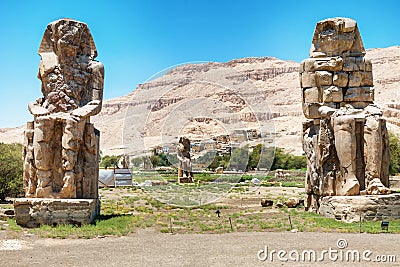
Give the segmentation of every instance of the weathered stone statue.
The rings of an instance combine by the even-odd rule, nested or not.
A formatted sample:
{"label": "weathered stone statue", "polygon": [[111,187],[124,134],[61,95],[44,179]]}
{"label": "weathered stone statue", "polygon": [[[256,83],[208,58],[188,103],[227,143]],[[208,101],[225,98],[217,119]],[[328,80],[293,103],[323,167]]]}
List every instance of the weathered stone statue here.
{"label": "weathered stone statue", "polygon": [[181,137],[178,144],[177,153],[178,161],[179,159],[178,166],[178,182],[183,183],[188,183],[193,182],[193,178],[192,165],[190,155],[190,142],[188,138],[186,137]]}
{"label": "weathered stone statue", "polygon": [[102,104],[104,72],[103,64],[95,60],[97,53],[94,42],[88,27],[85,23],[69,19],[62,19],[49,24],[45,32],[38,52],[41,58],[38,77],[41,81],[43,97],[29,104],[29,110],[34,117],[34,121],[27,123],[24,145],[24,178],[25,194],[27,198],[98,199],[98,180],[99,133],[90,122],[90,117],[100,112]]}
{"label": "weathered stone statue", "polygon": [[389,153],[388,136],[385,121],[382,117],[382,111],[373,103],[374,99],[372,68],[371,61],[364,57],[365,52],[359,31],[355,21],[347,18],[333,18],[318,22],[314,34],[310,51],[310,58],[304,60],[300,66],[300,79],[303,95],[303,112],[308,121],[303,124],[303,148],[306,154],[307,160],[306,188],[307,194],[306,209],[318,209],[320,196],[343,196],[373,194],[385,194],[390,192],[388,188],[389,164]]}
{"label": "weathered stone statue", "polygon": [[43,97],[34,102],[29,104],[29,110],[34,116],[34,123],[28,123],[25,145],[25,179],[29,182],[25,192],[27,197],[83,198],[95,198],[97,190],[98,162],[98,133],[90,122],[90,117],[100,112],[101,108],[103,89],[104,69],[103,64],[94,60],[97,53],[91,34],[86,24],[72,20],[62,19],[49,24],[44,34],[39,50],[41,58],[38,77],[42,82],[42,89]]}

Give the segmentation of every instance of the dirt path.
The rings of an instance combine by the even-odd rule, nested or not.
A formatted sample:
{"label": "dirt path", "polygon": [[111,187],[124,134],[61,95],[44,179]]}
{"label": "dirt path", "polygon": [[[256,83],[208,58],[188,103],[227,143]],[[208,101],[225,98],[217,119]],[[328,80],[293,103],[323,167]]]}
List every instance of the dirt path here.
{"label": "dirt path", "polygon": [[[56,239],[37,239],[33,237],[26,237],[22,240],[0,240],[0,258],[1,266],[311,266],[311,262],[282,262],[274,254],[274,260],[258,261],[257,252],[267,246],[269,251],[274,250],[284,250],[288,253],[293,250],[297,250],[301,254],[305,250],[315,250],[319,259],[322,250],[338,250],[337,239],[345,239],[348,246],[342,250],[345,254],[347,250],[358,250],[362,256],[362,252],[366,250],[372,251],[369,259],[374,259],[378,255],[395,255],[398,263],[387,263],[365,262],[361,257],[361,262],[351,262],[341,261],[340,256],[336,262],[330,260],[327,254],[325,260],[314,264],[328,266],[400,266],[400,235],[390,234],[351,234],[329,233],[251,232],[223,234],[164,234],[150,230],[141,230],[135,234],[124,237],[113,237],[90,239],[68,239],[64,240]],[[291,256],[296,257],[295,251]]]}

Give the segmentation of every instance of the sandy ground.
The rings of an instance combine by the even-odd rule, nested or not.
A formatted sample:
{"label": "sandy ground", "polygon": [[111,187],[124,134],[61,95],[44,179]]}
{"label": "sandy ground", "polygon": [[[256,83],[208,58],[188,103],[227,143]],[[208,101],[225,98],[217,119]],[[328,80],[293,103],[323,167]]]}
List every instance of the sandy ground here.
{"label": "sandy ground", "polygon": [[[46,239],[40,238],[27,232],[13,235],[11,231],[4,231],[0,236],[0,266],[134,266],[306,266],[320,265],[325,266],[400,266],[400,234],[364,234],[305,232],[236,232],[224,234],[167,234],[153,228],[139,229],[136,233],[121,237],[108,237],[88,239]],[[232,194],[233,198],[224,198],[222,204],[238,209],[259,207],[260,196],[266,196],[276,198],[283,195],[287,197],[303,195],[304,189],[298,188],[266,187],[250,193],[238,194]],[[104,191],[103,195],[105,199],[117,198],[131,193],[123,189]],[[317,261],[302,260],[301,256],[304,250],[315,250]],[[346,252],[357,250],[360,254],[360,261],[346,260]],[[376,262],[378,256],[387,256],[394,255],[397,262]],[[266,246],[268,250],[266,261],[258,260],[258,254],[260,250],[265,251]],[[337,243],[339,239],[344,239],[348,245],[340,250]],[[276,252],[271,256],[272,250],[286,252],[281,261]],[[324,259],[320,261],[322,251],[331,249],[331,260],[328,254],[324,254]],[[363,251],[371,251],[370,255],[363,259]],[[299,259],[295,261],[297,251],[299,255]],[[259,256],[262,258],[266,255],[262,252]]]}
{"label": "sandy ground", "polygon": [[[221,234],[164,234],[150,230],[140,230],[135,234],[123,237],[113,237],[90,239],[39,239],[28,236],[22,240],[2,240],[0,244],[0,258],[1,266],[309,266],[313,265],[334,266],[400,266],[400,235],[390,234],[346,234],[330,233],[252,232]],[[315,250],[318,258],[323,250],[336,250],[341,251],[345,254],[347,250],[358,250],[361,255],[360,262],[346,262],[345,255],[341,261],[340,252],[332,254],[333,259],[337,254],[339,258],[335,261],[329,259],[329,255],[325,255],[325,260],[318,262],[303,261],[299,262],[290,261],[284,262],[279,260],[275,253],[272,262],[270,257],[265,261],[260,261],[257,255],[260,250],[265,250],[266,245],[270,254],[271,250],[284,250],[288,253],[293,250],[297,250],[301,254],[305,250]],[[369,249],[372,253],[368,258],[375,261],[377,255],[396,255],[397,263],[388,263],[366,262],[362,258],[362,252]],[[340,250],[337,244],[338,239],[345,239],[348,246]],[[282,258],[289,258],[288,254]]]}

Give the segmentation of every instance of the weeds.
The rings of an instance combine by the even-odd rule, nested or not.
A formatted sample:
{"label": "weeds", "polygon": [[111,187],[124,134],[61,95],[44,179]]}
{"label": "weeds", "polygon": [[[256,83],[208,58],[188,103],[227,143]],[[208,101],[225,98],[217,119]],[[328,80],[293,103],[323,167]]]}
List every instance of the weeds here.
{"label": "weeds", "polygon": [[[70,225],[44,226],[34,229],[27,229],[25,232],[48,238],[93,238],[99,236],[120,236],[132,234],[138,229],[149,228],[155,229],[162,233],[172,232],[177,233],[227,233],[232,231],[287,231],[295,228],[300,231],[319,232],[356,232],[381,233],[380,221],[361,222],[361,229],[359,223],[346,223],[323,217],[317,214],[304,211],[304,207],[294,208],[278,208],[274,207],[264,208],[259,205],[254,205],[254,198],[246,193],[233,192],[236,205],[232,206],[217,204],[210,204],[196,207],[184,208],[167,205],[146,195],[142,190],[117,189],[112,198],[107,199],[107,194],[102,198],[101,209],[101,214],[93,224],[78,226]],[[0,226],[0,229],[10,230],[17,234],[22,234],[22,228],[16,224],[14,219],[7,219],[8,226]],[[390,220],[389,233],[400,233],[400,220]],[[286,196],[282,194],[273,198],[274,202],[286,200]],[[216,210],[220,211],[220,217],[216,215]],[[229,203],[234,199],[228,197]],[[130,193],[129,197],[123,194]],[[291,220],[290,225],[289,216]]]}

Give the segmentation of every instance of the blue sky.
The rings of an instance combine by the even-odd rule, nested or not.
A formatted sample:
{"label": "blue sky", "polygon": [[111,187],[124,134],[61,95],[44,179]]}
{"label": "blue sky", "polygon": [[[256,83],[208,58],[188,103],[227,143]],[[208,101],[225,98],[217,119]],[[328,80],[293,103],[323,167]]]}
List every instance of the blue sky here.
{"label": "blue sky", "polygon": [[330,17],[350,17],[357,20],[365,48],[386,47],[400,44],[400,1],[320,1],[234,1],[212,0],[206,1],[173,0],[157,1],[152,0],[132,1],[87,1],[83,0],[53,1],[14,1],[0,0],[0,30],[1,34],[0,51],[1,60],[0,67],[0,128],[18,126],[33,118],[27,110],[27,104],[41,96],[40,83],[36,76],[40,59],[37,52],[45,28],[49,22],[66,17],[86,22],[91,30],[99,53],[98,59],[104,63],[106,72],[104,98],[108,99],[128,94],[154,74],[163,69],[181,63],[196,61],[228,61],[232,59],[253,56],[271,56],[299,62],[307,57],[315,24],[320,20]]}

